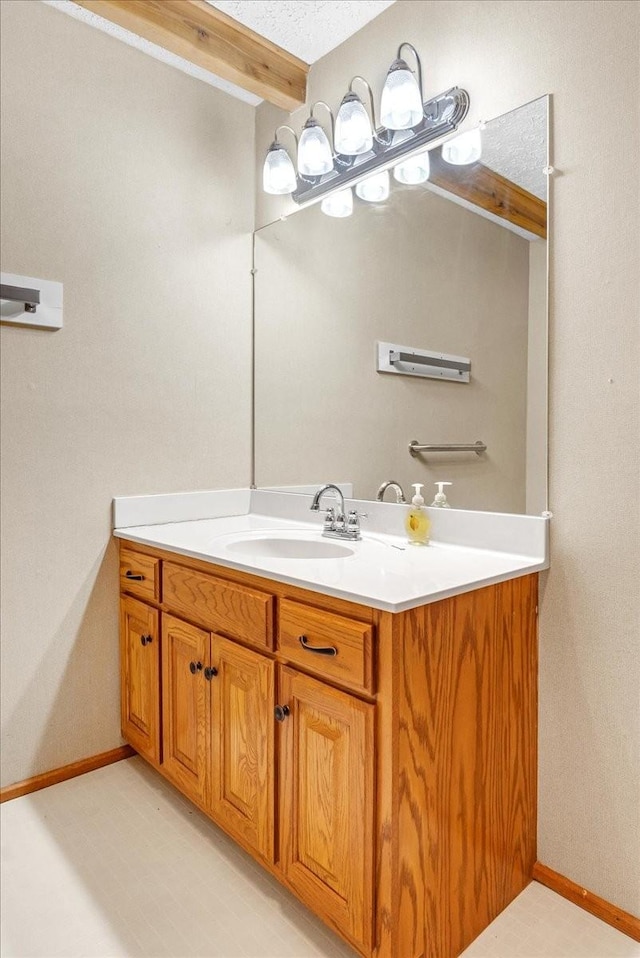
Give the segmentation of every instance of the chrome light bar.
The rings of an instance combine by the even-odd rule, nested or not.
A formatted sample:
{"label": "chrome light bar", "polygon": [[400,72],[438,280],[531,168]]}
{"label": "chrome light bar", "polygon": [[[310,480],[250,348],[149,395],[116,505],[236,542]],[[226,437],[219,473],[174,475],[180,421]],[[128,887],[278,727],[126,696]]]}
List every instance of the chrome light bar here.
{"label": "chrome light bar", "polygon": [[386,165],[392,165],[406,155],[427,144],[454,132],[465,118],[469,109],[469,95],[464,89],[455,87],[424,102],[424,118],[415,128],[394,132],[379,126],[374,137],[372,148],[366,153],[356,156],[347,156],[339,153],[335,155],[335,168],[327,174],[317,177],[304,177],[299,174],[297,188],[292,194],[293,200],[299,205],[315,200],[335,190],[343,188]]}

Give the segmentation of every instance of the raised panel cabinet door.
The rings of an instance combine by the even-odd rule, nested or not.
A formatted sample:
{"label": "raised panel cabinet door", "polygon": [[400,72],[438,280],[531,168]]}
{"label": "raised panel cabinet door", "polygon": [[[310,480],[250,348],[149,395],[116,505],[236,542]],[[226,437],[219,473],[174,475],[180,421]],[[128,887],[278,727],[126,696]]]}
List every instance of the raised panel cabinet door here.
{"label": "raised panel cabinet door", "polygon": [[280,817],[281,866],[291,886],[315,910],[365,950],[370,950],[373,924],[373,802],[375,758],[374,753],[374,707],[287,667],[280,667],[279,679]]}
{"label": "raised panel cabinet door", "polygon": [[274,661],[214,634],[211,646],[211,700],[212,706],[211,811],[215,818],[267,860],[273,862],[274,823]]}
{"label": "raised panel cabinet door", "polygon": [[209,685],[203,672],[209,663],[210,634],[169,615],[162,615],[162,703],[163,725],[163,766],[167,774],[182,791],[201,804],[206,803],[210,740],[209,730],[210,719]]}
{"label": "raised panel cabinet door", "polygon": [[122,597],[120,605],[121,696],[121,727],[123,737],[139,752],[155,762],[160,763],[160,639],[158,626],[159,616],[156,610],[131,597]]}

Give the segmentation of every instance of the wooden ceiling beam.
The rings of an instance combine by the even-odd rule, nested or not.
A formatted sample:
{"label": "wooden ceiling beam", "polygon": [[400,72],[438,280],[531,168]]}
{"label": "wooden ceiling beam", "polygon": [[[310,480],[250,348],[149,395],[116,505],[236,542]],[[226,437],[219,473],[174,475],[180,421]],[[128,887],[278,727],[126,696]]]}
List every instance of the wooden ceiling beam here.
{"label": "wooden ceiling beam", "polygon": [[438,150],[430,151],[431,168],[429,181],[436,186],[465,200],[546,240],[547,232],[547,206],[546,202],[528,191],[479,162],[466,166],[456,166],[443,161]]}
{"label": "wooden ceiling beam", "polygon": [[202,0],[75,0],[78,5],[191,62],[289,112],[305,103],[308,65]]}

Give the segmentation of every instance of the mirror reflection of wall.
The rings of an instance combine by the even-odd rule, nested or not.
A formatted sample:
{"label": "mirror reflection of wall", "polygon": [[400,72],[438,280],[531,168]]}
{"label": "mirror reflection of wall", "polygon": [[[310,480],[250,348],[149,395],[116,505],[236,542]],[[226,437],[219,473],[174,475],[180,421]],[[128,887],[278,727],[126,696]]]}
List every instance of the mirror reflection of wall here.
{"label": "mirror reflection of wall", "polygon": [[[328,218],[316,204],[256,233],[256,356],[255,387],[256,483],[260,486],[301,485],[335,480],[353,482],[355,497],[372,500],[382,480],[396,478],[409,494],[411,482],[423,482],[428,503],[436,481],[451,480],[450,502],[453,507],[537,514],[546,508],[546,242],[533,232],[478,213],[429,183],[409,187],[394,182],[390,198],[380,205],[355,200],[353,216],[343,219]],[[483,155],[476,173],[487,167],[534,195],[546,187],[546,102],[546,98],[489,124],[483,134]],[[377,340],[471,358],[471,379],[468,384],[376,372]],[[431,444],[486,442],[487,453],[436,453],[412,458],[407,448],[411,440]],[[466,197],[473,168],[460,168]]]}

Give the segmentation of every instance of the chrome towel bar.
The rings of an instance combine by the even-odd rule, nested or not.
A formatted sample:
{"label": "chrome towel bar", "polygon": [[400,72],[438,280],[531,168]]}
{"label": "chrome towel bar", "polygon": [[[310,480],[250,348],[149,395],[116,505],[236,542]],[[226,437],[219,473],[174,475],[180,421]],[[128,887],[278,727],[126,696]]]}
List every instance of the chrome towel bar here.
{"label": "chrome towel bar", "polygon": [[414,457],[422,453],[443,452],[475,452],[479,457],[487,448],[486,444],[479,440],[472,444],[421,444],[416,440],[412,440],[409,444],[409,452]]}
{"label": "chrome towel bar", "polygon": [[24,309],[26,312],[35,313],[38,305],[40,304],[40,292],[39,290],[1,283],[0,286],[0,299],[15,302],[20,302],[24,304]]}

